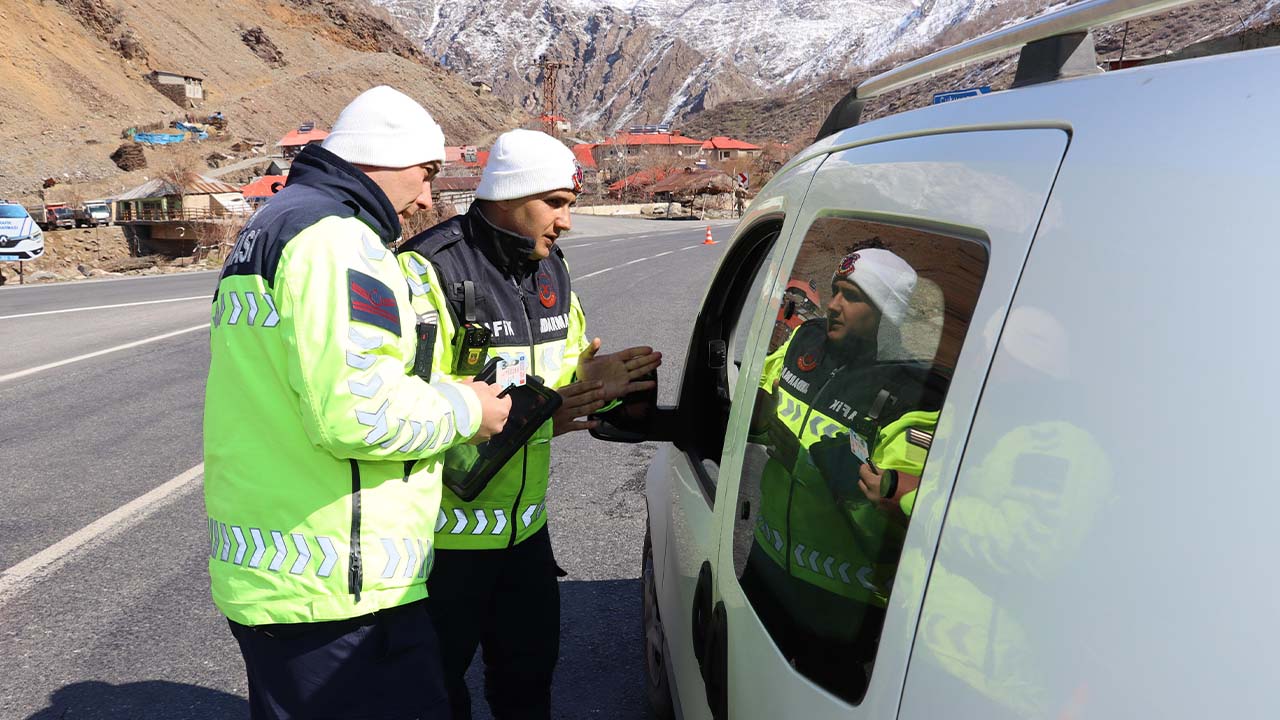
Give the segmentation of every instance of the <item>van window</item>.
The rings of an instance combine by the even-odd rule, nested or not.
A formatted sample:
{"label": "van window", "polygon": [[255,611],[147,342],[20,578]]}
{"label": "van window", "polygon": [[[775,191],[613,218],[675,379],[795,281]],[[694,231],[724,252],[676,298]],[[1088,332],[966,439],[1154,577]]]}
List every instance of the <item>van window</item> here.
{"label": "van window", "polygon": [[757,391],[743,465],[734,532],[734,566],[746,598],[776,644],[797,671],[851,703],[860,703],[870,678],[879,636],[916,494],[943,403],[986,271],[987,253],[984,242],[849,217],[821,217],[808,229],[786,282],[773,333],[761,340],[769,352]]}
{"label": "van window", "polygon": [[771,218],[743,232],[720,265],[699,315],[699,322],[691,342],[679,403],[689,431],[676,445],[686,452],[697,471],[708,502],[713,504],[734,389],[739,381],[739,369],[753,311],[768,269],[768,259],[774,250],[782,222],[781,218]]}

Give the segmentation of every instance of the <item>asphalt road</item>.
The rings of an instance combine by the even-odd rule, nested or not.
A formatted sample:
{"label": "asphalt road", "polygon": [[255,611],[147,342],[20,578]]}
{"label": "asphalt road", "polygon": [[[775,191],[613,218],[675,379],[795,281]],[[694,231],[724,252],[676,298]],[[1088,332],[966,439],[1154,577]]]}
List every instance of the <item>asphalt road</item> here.
{"label": "asphalt road", "polygon": [[[216,273],[191,274],[0,289],[0,633],[0,718],[247,718],[246,689],[238,649],[208,596],[207,535],[198,473],[203,389],[208,360],[206,326]],[[548,509],[558,562],[569,574],[562,582],[562,650],[554,694],[557,718],[646,718],[639,639],[639,564],[644,525],[643,476],[651,446],[602,444],[580,433],[557,439]],[[665,352],[661,397],[671,403],[688,341],[688,328],[725,244],[702,246],[705,224],[581,217],[562,243],[587,314],[589,333],[603,338],[605,351],[649,343]],[[472,671],[478,718],[489,717],[478,687],[479,661]],[[727,240],[732,225],[717,223],[713,235]]]}

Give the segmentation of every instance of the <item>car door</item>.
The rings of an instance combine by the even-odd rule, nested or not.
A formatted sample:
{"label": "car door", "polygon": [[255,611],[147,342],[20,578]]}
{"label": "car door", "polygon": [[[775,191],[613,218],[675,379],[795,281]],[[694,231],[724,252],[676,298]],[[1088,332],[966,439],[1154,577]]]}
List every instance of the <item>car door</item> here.
{"label": "car door", "polygon": [[651,465],[645,482],[658,608],[667,650],[663,672],[673,680],[671,692],[685,719],[710,718],[701,662],[709,628],[713,575],[711,570],[721,540],[714,514],[721,475],[721,455],[742,360],[740,356],[758,298],[769,290],[766,280],[776,274],[776,263],[792,226],[787,211],[797,209],[821,159],[799,164],[774,180],[767,195],[759,196],[743,219],[709,287],[692,331],[676,409],[669,415],[671,444],[661,446]]}
{"label": "car door", "polygon": [[[1057,128],[957,132],[873,142],[836,151],[825,159],[792,222],[791,238],[753,312],[741,372],[747,380],[736,383],[721,460],[714,515],[719,536],[719,554],[701,570],[711,586],[702,600],[704,649],[696,659],[715,717],[894,718],[943,515],[996,341],[1070,136]],[[800,295],[816,296],[817,317],[794,319]],[[866,482],[862,466],[869,455],[883,475]],[[873,307],[874,327],[849,314]],[[790,327],[778,326],[791,309]]]}

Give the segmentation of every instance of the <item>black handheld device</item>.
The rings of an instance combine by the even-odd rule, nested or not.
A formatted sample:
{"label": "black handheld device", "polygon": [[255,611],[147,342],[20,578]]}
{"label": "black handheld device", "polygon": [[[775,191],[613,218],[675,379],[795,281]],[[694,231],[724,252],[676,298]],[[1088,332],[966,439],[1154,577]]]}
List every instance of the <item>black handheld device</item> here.
{"label": "black handheld device", "polygon": [[[506,425],[502,431],[485,442],[475,446],[458,446],[446,453],[443,481],[462,500],[469,501],[478,496],[497,473],[533,436],[542,425],[553,416],[562,404],[562,399],[558,392],[545,386],[537,376],[528,374],[525,385],[508,387],[503,394],[511,398],[512,404]],[[476,376],[475,380],[491,384],[496,381],[498,369],[504,361],[500,358],[492,358]]]}

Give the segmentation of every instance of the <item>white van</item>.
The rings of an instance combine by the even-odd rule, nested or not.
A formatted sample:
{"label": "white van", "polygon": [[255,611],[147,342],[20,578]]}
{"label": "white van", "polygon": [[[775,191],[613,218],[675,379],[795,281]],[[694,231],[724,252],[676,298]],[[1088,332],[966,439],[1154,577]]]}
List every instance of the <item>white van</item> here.
{"label": "white van", "polygon": [[[597,438],[661,442],[647,476],[648,526],[643,571],[646,666],[656,715],[690,719],[863,718],[1207,718],[1280,716],[1280,687],[1271,676],[1280,624],[1280,564],[1274,561],[1280,476],[1269,452],[1280,424],[1280,383],[1266,366],[1280,356],[1275,300],[1266,293],[1280,274],[1275,198],[1280,197],[1280,51],[1271,48],[1096,74],[1088,29],[1178,4],[1093,0],[873,78],[858,87],[858,101],[953,66],[1024,45],[1019,87],[847,127],[858,113],[853,97],[832,113],[828,135],[798,155],[763,189],[738,227],[696,318],[676,408],[659,408],[646,428],[600,427]],[[821,313],[798,318],[791,287],[814,287]]]}

